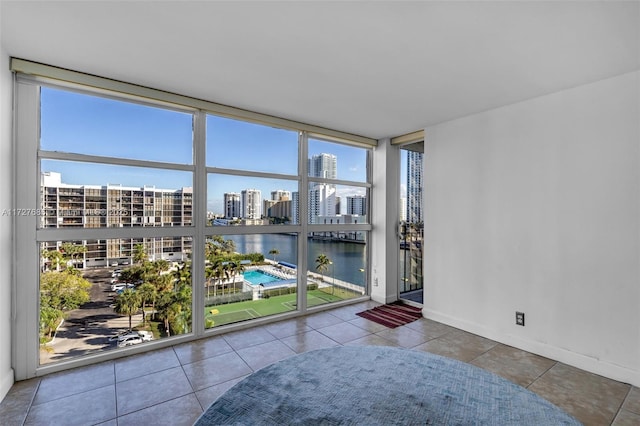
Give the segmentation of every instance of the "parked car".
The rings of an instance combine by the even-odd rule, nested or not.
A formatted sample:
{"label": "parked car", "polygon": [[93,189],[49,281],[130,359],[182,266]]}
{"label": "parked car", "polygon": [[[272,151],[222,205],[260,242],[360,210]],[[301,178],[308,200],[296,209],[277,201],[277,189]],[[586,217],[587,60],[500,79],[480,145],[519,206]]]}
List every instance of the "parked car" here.
{"label": "parked car", "polygon": [[153,340],[153,336],[151,332],[147,331],[132,331],[132,332],[119,336],[117,346],[120,347],[124,347],[134,345],[145,342]]}
{"label": "parked car", "polygon": [[127,288],[131,289],[135,288],[135,285],[130,283],[115,283],[111,285],[111,291],[118,292],[122,291]]}

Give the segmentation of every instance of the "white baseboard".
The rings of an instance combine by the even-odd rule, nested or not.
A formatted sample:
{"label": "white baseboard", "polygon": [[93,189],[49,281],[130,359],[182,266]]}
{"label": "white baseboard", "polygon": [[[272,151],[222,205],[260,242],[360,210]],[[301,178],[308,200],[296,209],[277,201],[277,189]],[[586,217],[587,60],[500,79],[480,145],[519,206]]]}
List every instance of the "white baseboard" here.
{"label": "white baseboard", "polygon": [[0,402],[2,401],[12,387],[14,383],[14,373],[13,369],[9,369],[6,374],[0,377]]}
{"label": "white baseboard", "polygon": [[380,295],[371,295],[371,300],[372,300],[378,303],[385,304],[389,304],[397,301],[398,300],[397,296],[393,295],[384,297],[380,297]]}
{"label": "white baseboard", "polygon": [[422,312],[424,317],[489,339],[567,364],[580,369],[618,381],[640,387],[640,371],[621,366],[554,346],[508,334],[502,333],[492,329],[447,315],[440,312],[424,308]]}

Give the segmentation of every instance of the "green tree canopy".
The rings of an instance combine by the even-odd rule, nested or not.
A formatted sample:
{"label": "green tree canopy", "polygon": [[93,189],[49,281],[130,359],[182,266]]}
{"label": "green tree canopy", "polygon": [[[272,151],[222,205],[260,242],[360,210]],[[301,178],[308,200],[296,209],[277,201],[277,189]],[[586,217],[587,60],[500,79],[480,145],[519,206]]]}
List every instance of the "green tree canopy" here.
{"label": "green tree canopy", "polygon": [[62,311],[66,311],[78,308],[82,304],[89,302],[90,298],[89,291],[91,287],[91,283],[72,270],[70,271],[57,272],[53,271],[42,273],[40,280],[40,288],[41,306],[47,306]]}
{"label": "green tree canopy", "polygon": [[60,270],[62,266],[65,266],[64,255],[60,251],[56,250],[46,250],[46,249],[41,252],[42,257],[50,262],[50,269],[56,270],[56,271]]}
{"label": "green tree canopy", "polygon": [[45,334],[49,340],[56,328],[64,317],[66,311],[78,308],[81,305],[90,301],[89,289],[91,288],[91,283],[80,276],[74,268],[59,272],[53,271],[42,273],[40,277],[40,327],[41,339],[46,340]]}
{"label": "green tree canopy", "polygon": [[145,249],[144,244],[136,244],[133,249],[133,262],[136,264],[141,264],[148,260],[148,256]]}
{"label": "green tree canopy", "polygon": [[132,328],[132,316],[138,312],[142,305],[140,296],[137,292],[131,289],[125,289],[123,292],[116,296],[115,301],[114,311],[118,314],[128,316],[129,320],[129,330],[133,329]]}
{"label": "green tree canopy", "polygon": [[144,283],[137,288],[137,292],[140,298],[143,316],[143,324],[146,319],[146,315],[145,308],[147,303],[151,303],[155,311],[155,302],[157,298],[157,293],[156,289],[153,284],[146,282],[148,283]]}
{"label": "green tree canopy", "polygon": [[160,294],[157,304],[157,309],[159,317],[163,320],[165,329],[167,336],[179,334],[189,333],[191,326],[191,307],[192,291],[190,285],[181,284],[176,292],[169,291],[165,291]]}
{"label": "green tree canopy", "polygon": [[71,260],[73,266],[75,266],[80,256],[87,252],[87,247],[81,244],[77,244],[66,242],[61,245],[60,251],[63,253],[65,260]]}

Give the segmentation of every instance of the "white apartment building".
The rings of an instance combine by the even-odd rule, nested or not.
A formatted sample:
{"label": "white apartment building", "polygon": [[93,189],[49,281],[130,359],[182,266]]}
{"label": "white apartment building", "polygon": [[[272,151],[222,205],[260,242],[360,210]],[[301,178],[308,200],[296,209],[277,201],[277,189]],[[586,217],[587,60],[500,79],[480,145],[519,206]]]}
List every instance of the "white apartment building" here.
{"label": "white apartment building", "polygon": [[241,217],[245,219],[260,219],[262,214],[262,200],[261,191],[256,189],[246,189],[241,191]]}
{"label": "white apartment building", "polygon": [[325,184],[317,184],[314,188],[309,191],[309,209],[308,213],[309,223],[314,224],[319,223],[319,217],[324,216],[336,216],[336,189],[335,185]]}
{"label": "white apartment building", "polygon": [[241,196],[239,193],[231,192],[229,193],[224,193],[224,217],[228,219],[240,217],[242,213],[241,208]]}
{"label": "white apartment building", "polygon": [[[47,171],[41,174],[41,227],[46,228],[91,228],[114,227],[163,227],[192,225],[192,187],[185,187],[177,190],[156,188],[152,186],[132,187],[111,184],[103,185],[84,185],[63,183],[61,173]],[[73,242],[84,246],[88,249],[76,263],[75,267],[89,267],[131,263],[133,246],[141,243],[145,245],[145,250],[150,259],[184,260],[191,249],[191,241],[177,236],[151,239],[85,240]],[[58,250],[63,241],[43,243],[43,250]]]}
{"label": "white apartment building", "polygon": [[[337,199],[336,186],[332,184],[315,183],[309,191],[308,212],[309,223],[313,224],[318,223],[318,216],[334,216],[340,212],[337,209]],[[337,158],[334,154],[323,153],[315,155],[308,159],[308,168],[310,177],[316,177],[328,179],[337,179]]]}

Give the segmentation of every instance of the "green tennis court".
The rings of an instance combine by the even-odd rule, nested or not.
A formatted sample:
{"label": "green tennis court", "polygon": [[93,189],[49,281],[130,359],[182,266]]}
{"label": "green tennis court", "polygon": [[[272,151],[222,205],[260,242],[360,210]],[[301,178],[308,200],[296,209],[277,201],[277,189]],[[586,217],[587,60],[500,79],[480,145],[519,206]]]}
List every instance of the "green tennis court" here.
{"label": "green tennis court", "polygon": [[241,310],[224,313],[212,314],[210,309],[209,312],[209,318],[213,319],[215,325],[225,324],[247,320],[261,316],[258,313],[251,309],[245,309]]}
{"label": "green tennis court", "polygon": [[[213,322],[213,326],[218,326],[265,316],[292,311],[296,309],[296,293],[279,296],[273,296],[267,299],[254,300],[206,307],[205,312],[206,319]],[[341,297],[329,294],[321,290],[312,290],[307,293],[307,302],[308,306],[316,306],[358,296],[356,293],[348,295],[352,297]]]}

